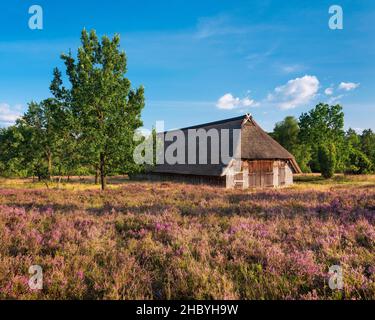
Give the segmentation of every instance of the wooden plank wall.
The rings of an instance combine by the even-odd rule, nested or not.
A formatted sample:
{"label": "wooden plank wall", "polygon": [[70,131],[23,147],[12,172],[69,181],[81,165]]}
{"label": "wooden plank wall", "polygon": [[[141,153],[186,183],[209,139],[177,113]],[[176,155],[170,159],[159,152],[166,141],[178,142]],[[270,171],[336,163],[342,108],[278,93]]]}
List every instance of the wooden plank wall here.
{"label": "wooden plank wall", "polygon": [[249,188],[260,187],[273,187],[273,170],[274,160],[256,160],[252,161],[244,161],[244,167],[249,169]]}
{"label": "wooden plank wall", "polygon": [[146,174],[139,174],[131,176],[131,180],[137,181],[147,180],[145,181],[162,182],[175,182],[180,183],[195,184],[212,185],[225,187],[225,177],[208,176],[190,175],[179,174],[167,173],[162,174],[154,173],[150,173]]}

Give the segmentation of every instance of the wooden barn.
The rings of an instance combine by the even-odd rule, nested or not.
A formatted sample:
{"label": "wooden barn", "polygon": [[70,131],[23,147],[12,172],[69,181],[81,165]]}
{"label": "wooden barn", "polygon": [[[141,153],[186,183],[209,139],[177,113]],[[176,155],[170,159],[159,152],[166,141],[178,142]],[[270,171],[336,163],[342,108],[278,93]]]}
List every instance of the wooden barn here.
{"label": "wooden barn", "polygon": [[[168,148],[177,143],[177,138],[182,132],[184,145],[178,161],[169,162],[164,159],[150,170],[149,178],[155,180],[173,180],[196,183],[205,183],[221,185],[230,188],[239,187],[248,188],[275,187],[293,185],[293,174],[302,173],[294,157],[290,153],[260,128],[251,115],[247,115],[229,119],[158,134],[158,139],[163,141],[164,146],[162,157],[165,157]],[[196,150],[195,159],[199,158],[203,150],[207,155],[207,163],[191,162],[190,150]],[[194,136],[193,149],[189,147],[192,143],[190,134],[195,131],[206,132],[206,141]],[[229,161],[216,160],[215,152],[224,153],[224,149],[228,150]],[[211,135],[218,131],[219,142],[218,150],[213,151],[213,140]],[[170,138],[176,136],[174,140]]]}

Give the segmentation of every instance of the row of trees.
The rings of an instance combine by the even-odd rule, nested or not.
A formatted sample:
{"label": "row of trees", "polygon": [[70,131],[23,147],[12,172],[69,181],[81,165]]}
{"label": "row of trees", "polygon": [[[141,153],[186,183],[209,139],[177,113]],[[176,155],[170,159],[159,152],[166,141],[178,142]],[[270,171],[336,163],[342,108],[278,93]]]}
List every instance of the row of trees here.
{"label": "row of trees", "polygon": [[[37,176],[39,180],[50,179],[54,176],[84,175],[95,174],[97,184],[100,180],[102,189],[106,188],[106,177],[111,174],[131,173],[141,170],[133,161],[133,152],[136,145],[133,139],[135,132],[142,126],[141,112],[144,107],[144,87],[133,90],[129,81],[125,76],[127,69],[126,54],[119,49],[121,39],[116,35],[112,40],[105,36],[99,41],[95,31],[88,32],[83,29],[81,39],[82,45],[78,50],[77,59],[70,53],[61,56],[66,68],[66,80],[69,85],[64,87],[62,73],[55,68],[50,88],[53,97],[38,103],[33,102],[29,104],[27,112],[11,127],[0,129],[0,176]],[[359,135],[353,130],[344,131],[344,114],[340,105],[331,106],[324,104],[319,104],[310,112],[302,114],[298,120],[291,116],[277,124],[272,135],[282,145],[293,154],[304,172],[321,172],[326,177],[331,177],[335,172],[368,173],[375,170],[375,134],[369,129]]]}
{"label": "row of trees", "polygon": [[130,82],[125,76],[127,69],[126,54],[119,49],[121,39],[117,35],[112,39],[105,36],[99,41],[95,31],[88,32],[83,29],[81,39],[82,46],[78,50],[77,58],[73,58],[71,53],[60,56],[65,63],[68,86],[64,86],[62,75],[58,69],[54,69],[54,75],[50,88],[53,97],[38,103],[33,102],[29,104],[27,112],[12,126],[0,130],[0,174],[11,176],[36,176],[40,179],[52,179],[53,175],[95,174],[98,183],[99,179],[103,190],[106,186],[106,178],[109,174],[122,173],[137,170],[132,160],[134,147],[133,134],[142,126],[141,112],[144,107],[144,87],[133,90]]}
{"label": "row of trees", "polygon": [[341,105],[330,106],[326,104],[320,103],[313,109],[307,113],[303,113],[298,120],[292,116],[287,117],[281,122],[277,123],[272,134],[273,137],[290,152],[295,155],[297,161],[304,172],[321,172],[324,177],[328,178],[332,177],[335,172],[358,174],[370,173],[375,171],[375,134],[371,129],[365,130],[359,135],[355,130],[350,129],[345,132],[344,127],[344,115]]}

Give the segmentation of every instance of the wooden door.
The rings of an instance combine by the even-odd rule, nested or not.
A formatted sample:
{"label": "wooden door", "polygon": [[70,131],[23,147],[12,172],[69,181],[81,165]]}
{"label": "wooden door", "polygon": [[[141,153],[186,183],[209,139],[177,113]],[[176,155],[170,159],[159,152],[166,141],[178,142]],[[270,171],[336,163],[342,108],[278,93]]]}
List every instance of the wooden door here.
{"label": "wooden door", "polygon": [[279,167],[279,185],[285,185],[286,183],[286,172],[285,163],[281,163]]}
{"label": "wooden door", "polygon": [[254,161],[250,161],[248,162],[249,172],[249,187],[266,187],[273,186],[273,161],[267,160],[256,160]]}

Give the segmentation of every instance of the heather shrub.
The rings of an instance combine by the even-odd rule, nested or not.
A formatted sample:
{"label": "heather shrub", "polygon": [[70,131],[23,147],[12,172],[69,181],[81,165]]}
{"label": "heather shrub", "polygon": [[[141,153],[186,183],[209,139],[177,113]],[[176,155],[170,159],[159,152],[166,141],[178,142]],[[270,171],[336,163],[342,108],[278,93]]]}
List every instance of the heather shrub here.
{"label": "heather shrub", "polygon": [[[64,190],[0,189],[0,299],[375,299],[375,192],[371,185],[343,185],[333,188],[317,189],[295,187],[286,189],[249,191],[235,190],[228,191],[212,187],[174,184],[136,184],[130,183],[104,193],[94,190],[72,191]],[[344,273],[344,289],[339,291],[329,289],[329,267],[340,264]],[[32,291],[28,285],[30,265],[40,265],[43,269],[43,291]]]}

